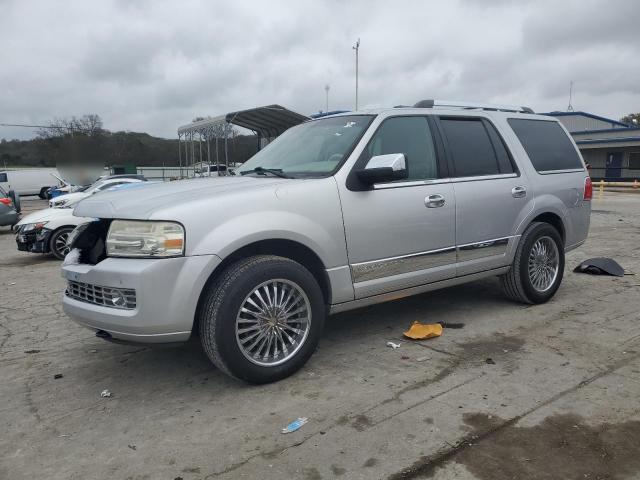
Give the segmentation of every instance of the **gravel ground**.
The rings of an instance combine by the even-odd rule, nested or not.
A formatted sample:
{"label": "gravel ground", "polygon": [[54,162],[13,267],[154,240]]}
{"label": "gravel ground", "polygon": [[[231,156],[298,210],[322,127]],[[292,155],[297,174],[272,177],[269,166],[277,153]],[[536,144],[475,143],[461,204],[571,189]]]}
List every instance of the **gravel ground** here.
{"label": "gravel ground", "polygon": [[[496,480],[507,479],[609,479],[640,478],[640,404],[640,195],[613,193],[594,199],[591,234],[584,246],[568,254],[564,282],[555,298],[546,305],[525,306],[505,301],[494,278],[330,317],[317,353],[300,373],[276,384],[256,387],[233,381],[212,368],[196,341],[177,348],[130,347],[106,343],[70,321],[62,311],[60,298],[64,287],[57,260],[17,251],[8,227],[0,230],[0,479],[202,479],[275,478],[329,479],[426,478]],[[595,256],[612,256],[632,274],[621,278],[575,274],[570,270],[583,259]],[[446,328],[440,338],[410,344],[400,335],[414,320],[464,323],[464,328]],[[309,422],[294,434],[282,435],[280,429],[297,417],[309,417]],[[24,200],[25,211],[46,207],[42,200]],[[384,346],[390,340],[402,343],[396,350]],[[99,396],[105,388],[112,392],[111,399]]]}

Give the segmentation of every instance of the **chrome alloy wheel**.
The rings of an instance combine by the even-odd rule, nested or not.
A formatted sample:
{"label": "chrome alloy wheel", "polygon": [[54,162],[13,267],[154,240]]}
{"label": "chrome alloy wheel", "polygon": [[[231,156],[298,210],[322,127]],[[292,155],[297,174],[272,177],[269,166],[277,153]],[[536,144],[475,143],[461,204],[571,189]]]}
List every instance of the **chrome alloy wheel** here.
{"label": "chrome alloy wheel", "polygon": [[272,279],[257,286],[243,301],[236,318],[236,341],[243,355],[254,364],[270,367],[282,364],[294,356],[303,345],[309,333],[312,319],[310,300],[300,286],[290,280],[282,279]]}
{"label": "chrome alloy wheel", "polygon": [[535,290],[542,293],[550,289],[553,285],[558,275],[559,269],[559,254],[557,245],[552,238],[545,236],[538,239],[533,245],[530,252],[528,262],[528,272],[531,283]]}
{"label": "chrome alloy wheel", "polygon": [[54,244],[54,248],[57,254],[64,258],[70,251],[70,247],[67,243],[68,238],[70,233],[60,233],[56,238]]}

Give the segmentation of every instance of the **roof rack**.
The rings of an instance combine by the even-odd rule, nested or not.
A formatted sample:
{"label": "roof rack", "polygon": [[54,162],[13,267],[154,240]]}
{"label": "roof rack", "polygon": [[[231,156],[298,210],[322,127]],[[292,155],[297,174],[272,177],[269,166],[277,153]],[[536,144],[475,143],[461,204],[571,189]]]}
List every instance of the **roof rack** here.
{"label": "roof rack", "polygon": [[451,107],[465,109],[479,109],[483,110],[520,113],[535,113],[531,108],[523,106],[517,106],[469,102],[426,99],[428,100],[421,100],[414,105],[414,108]]}

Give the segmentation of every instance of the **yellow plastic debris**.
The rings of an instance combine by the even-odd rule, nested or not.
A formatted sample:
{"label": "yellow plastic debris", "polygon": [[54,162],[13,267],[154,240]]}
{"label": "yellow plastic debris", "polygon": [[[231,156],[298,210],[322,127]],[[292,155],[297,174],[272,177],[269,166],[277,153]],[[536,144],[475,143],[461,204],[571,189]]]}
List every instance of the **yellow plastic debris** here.
{"label": "yellow plastic debris", "polygon": [[403,335],[408,338],[416,340],[421,340],[441,336],[443,329],[442,325],[438,324],[423,324],[417,321],[415,321],[411,326],[408,331],[404,332]]}

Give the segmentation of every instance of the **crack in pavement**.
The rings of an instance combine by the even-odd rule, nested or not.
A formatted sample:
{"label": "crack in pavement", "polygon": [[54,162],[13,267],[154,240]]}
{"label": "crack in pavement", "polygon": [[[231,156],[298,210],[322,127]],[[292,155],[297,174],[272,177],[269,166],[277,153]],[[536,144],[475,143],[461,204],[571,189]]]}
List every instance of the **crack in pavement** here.
{"label": "crack in pavement", "polygon": [[467,435],[454,445],[438,452],[433,455],[424,457],[411,466],[393,474],[388,476],[387,480],[413,479],[432,471],[436,467],[444,464],[448,460],[458,453],[471,447],[474,443],[477,444],[487,439],[496,433],[516,423],[520,420],[542,408],[553,403],[561,398],[582,388],[607,375],[611,374],[624,367],[636,359],[640,358],[640,354],[636,354],[630,357],[620,360],[612,364],[605,370],[583,380],[577,384],[554,395],[522,413],[480,434],[473,434]]}

